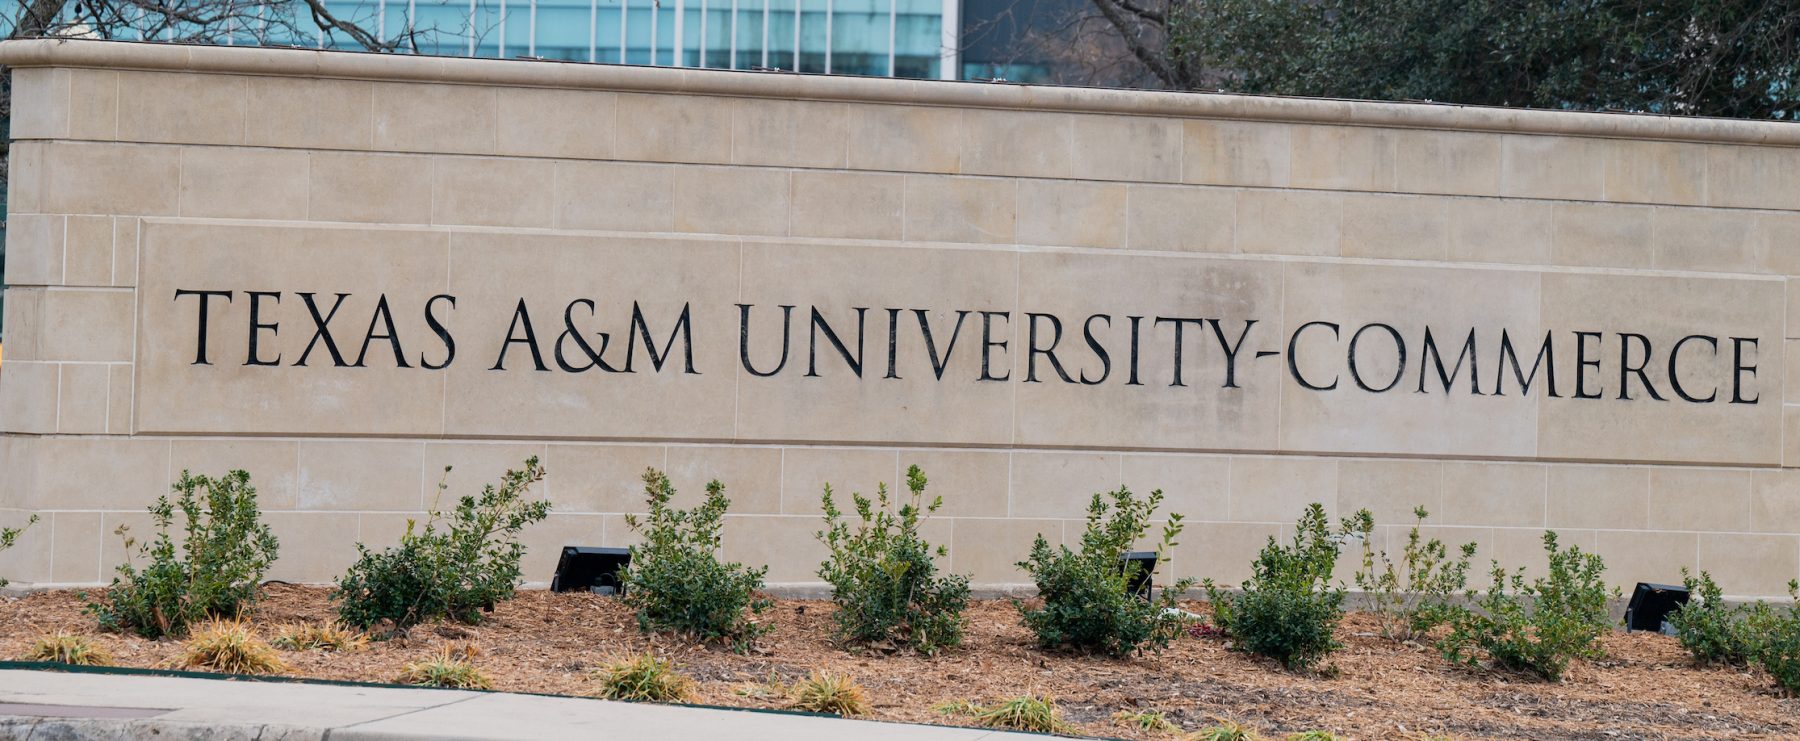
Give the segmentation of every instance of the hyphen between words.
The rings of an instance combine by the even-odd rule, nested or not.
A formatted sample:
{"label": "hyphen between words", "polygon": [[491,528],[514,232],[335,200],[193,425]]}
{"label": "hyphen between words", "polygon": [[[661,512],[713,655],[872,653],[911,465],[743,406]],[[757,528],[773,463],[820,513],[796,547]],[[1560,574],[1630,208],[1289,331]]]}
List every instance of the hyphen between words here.
{"label": "hyphen between words", "polygon": [[[1541,337],[1426,326],[1412,334],[1380,321],[1351,326],[1323,320],[1306,321],[1284,335],[1275,349],[1263,349],[1256,341],[1274,335],[1263,320],[1093,313],[1071,323],[1052,313],[859,307],[834,312],[795,305],[736,304],[739,364],[754,377],[791,374],[899,380],[902,354],[923,353],[934,379],[941,381],[958,351],[979,356],[978,381],[1185,387],[1202,383],[1183,354],[1223,368],[1207,377],[1224,389],[1236,389],[1247,365],[1265,359],[1280,362],[1291,381],[1314,391],[1445,393],[1527,395],[1537,384],[1550,397],[1755,404],[1758,338],[1703,334],[1664,338],[1660,345],[1642,333],[1549,329]],[[306,311],[306,346],[291,359],[280,348],[282,292],[179,289],[174,301],[192,300],[196,325],[193,365],[213,365],[209,349],[215,314],[242,311],[247,340],[243,366],[307,366],[324,356],[334,368],[362,368],[388,357],[397,368],[447,369],[457,358],[458,344],[451,325],[458,299],[448,294],[433,295],[421,308],[429,337],[402,338],[385,293],[373,303],[365,331],[349,334],[338,316],[353,294],[291,293]],[[560,324],[546,333],[523,298],[518,301],[506,328],[495,327],[491,371],[638,373],[646,361],[650,371],[701,375],[694,361],[695,327],[691,302],[665,316],[650,317],[637,302],[613,319],[624,329],[623,349],[613,333],[595,329],[602,322],[595,301],[583,298],[563,304]],[[1024,325],[1024,373],[1014,377],[1013,322]],[[753,338],[778,332],[781,349],[753,359]],[[419,341],[428,349],[408,354]],[[879,357],[868,355],[872,339]]]}

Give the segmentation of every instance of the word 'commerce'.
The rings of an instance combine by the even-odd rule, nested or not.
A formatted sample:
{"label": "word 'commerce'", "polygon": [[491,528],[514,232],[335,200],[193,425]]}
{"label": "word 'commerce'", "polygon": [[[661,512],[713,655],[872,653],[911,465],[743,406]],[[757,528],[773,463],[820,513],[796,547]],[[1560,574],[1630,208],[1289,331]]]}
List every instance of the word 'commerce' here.
{"label": "word 'commerce'", "polygon": [[[1529,394],[1536,383],[1551,397],[1754,404],[1758,338],[1694,333],[1657,343],[1644,333],[1546,330],[1542,338],[1515,336],[1504,328],[1484,346],[1475,328],[1439,333],[1428,325],[1414,337],[1382,321],[1352,327],[1325,320],[1306,321],[1281,338],[1280,349],[1248,349],[1268,333],[1262,320],[1093,313],[1073,324],[1052,313],[975,310],[932,312],[925,309],[854,307],[831,318],[814,306],[796,323],[797,305],[737,304],[739,363],[751,376],[850,374],[857,378],[899,379],[900,354],[922,351],[936,380],[942,380],[959,348],[980,357],[979,382],[1012,382],[1013,323],[1024,324],[1026,363],[1020,382],[1144,386],[1154,367],[1158,383],[1182,388],[1198,381],[1184,363],[1184,351],[1216,347],[1223,369],[1220,388],[1237,389],[1243,362],[1268,358],[1280,360],[1294,383],[1320,393],[1350,387],[1366,392],[1451,393],[1463,387],[1472,395]],[[194,301],[197,332],[193,365],[212,365],[209,350],[213,312],[243,305],[247,315],[246,366],[308,366],[321,351],[335,367],[366,368],[373,350],[391,355],[394,367],[443,370],[455,362],[459,348],[450,321],[458,299],[445,293],[431,297],[422,307],[431,349],[410,356],[385,293],[375,303],[352,360],[333,321],[353,295],[339,292],[326,302],[315,293],[294,293],[310,318],[310,340],[292,360],[268,345],[280,336],[280,322],[270,318],[283,299],[283,292],[179,289],[173,299]],[[497,372],[527,365],[535,372],[639,373],[641,355],[654,373],[680,359],[671,372],[702,374],[694,362],[695,328],[691,303],[654,323],[634,300],[620,350],[611,332],[594,331],[597,303],[584,297],[565,304],[555,340],[544,340],[525,300],[520,298],[488,369]],[[752,337],[779,331],[781,351],[753,360]],[[866,351],[871,332],[885,341],[885,357],[871,358]],[[653,325],[669,332],[659,347]],[[804,341],[804,364],[794,355]],[[964,333],[980,335],[971,348]],[[1338,361],[1321,365],[1318,353]],[[797,341],[795,323],[805,325]]]}

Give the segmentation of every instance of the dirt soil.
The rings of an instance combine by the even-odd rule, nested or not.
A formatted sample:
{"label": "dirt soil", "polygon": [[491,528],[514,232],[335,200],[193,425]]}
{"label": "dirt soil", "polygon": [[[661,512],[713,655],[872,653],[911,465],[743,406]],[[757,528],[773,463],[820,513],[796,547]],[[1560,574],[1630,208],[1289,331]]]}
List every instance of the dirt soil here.
{"label": "dirt soil", "polygon": [[[1347,647],[1332,658],[1333,672],[1300,675],[1232,649],[1225,639],[1186,636],[1162,653],[1123,660],[1039,651],[1010,600],[975,602],[963,648],[934,657],[848,652],[830,642],[830,602],[779,599],[771,614],[777,628],[748,656],[639,632],[632,614],[613,598],[528,590],[475,626],[432,624],[350,654],[283,652],[297,677],[392,682],[404,664],[432,655],[448,644],[477,646],[477,662],[503,691],[590,695],[596,690],[586,671],[628,654],[649,651],[672,657],[698,684],[698,703],[776,708],[780,701],[752,689],[774,676],[790,681],[818,668],[850,673],[868,690],[876,720],[959,723],[932,708],[950,699],[990,702],[1027,693],[1051,695],[1080,733],[1106,737],[1170,738],[1121,726],[1111,719],[1118,710],[1157,710],[1191,732],[1221,717],[1246,723],[1273,737],[1305,730],[1328,730],[1356,739],[1393,739],[1429,732],[1458,738],[1592,739],[1800,738],[1800,699],[1780,697],[1765,676],[1737,668],[1694,668],[1674,639],[1649,633],[1611,634],[1604,639],[1608,659],[1576,664],[1561,683],[1547,683],[1520,675],[1451,666],[1430,649],[1384,640],[1370,615],[1348,615],[1338,635]],[[55,629],[95,633],[74,591],[48,591],[0,601],[0,658],[20,657],[32,640]],[[333,615],[325,588],[271,584],[250,618],[266,638],[282,623],[327,621]],[[180,644],[104,633],[97,638],[123,666],[168,668]]]}

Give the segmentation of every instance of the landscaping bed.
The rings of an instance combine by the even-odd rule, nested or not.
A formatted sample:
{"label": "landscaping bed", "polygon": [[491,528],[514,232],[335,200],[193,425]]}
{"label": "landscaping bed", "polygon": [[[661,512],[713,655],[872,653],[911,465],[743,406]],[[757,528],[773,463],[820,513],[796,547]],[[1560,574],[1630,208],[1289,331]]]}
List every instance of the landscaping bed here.
{"label": "landscaping bed", "polygon": [[[350,653],[281,651],[294,677],[392,682],[405,666],[449,647],[475,649],[474,663],[492,678],[495,690],[591,696],[598,690],[589,670],[645,650],[674,659],[680,672],[695,680],[695,702],[728,706],[779,707],[783,700],[766,689],[771,679],[788,683],[819,669],[848,673],[866,688],[874,720],[955,724],[969,721],[934,709],[953,700],[992,702],[1030,693],[1055,698],[1066,720],[1082,734],[1126,738],[1171,738],[1174,734],[1129,728],[1112,719],[1120,711],[1155,710],[1190,732],[1222,718],[1249,724],[1267,736],[1326,729],[1352,738],[1387,739],[1425,732],[1459,738],[1768,738],[1800,736],[1800,699],[1780,697],[1765,676],[1738,667],[1696,667],[1673,638],[1643,633],[1603,635],[1606,659],[1576,663],[1559,684],[1513,673],[1459,667],[1445,661],[1436,651],[1379,638],[1372,616],[1350,612],[1336,633],[1346,648],[1330,655],[1323,673],[1288,672],[1272,661],[1233,651],[1224,638],[1183,636],[1162,652],[1122,660],[1040,650],[1010,600],[976,601],[970,605],[964,644],[929,658],[906,652],[849,652],[832,642],[831,602],[781,599],[763,617],[775,626],[745,655],[680,638],[641,633],[634,615],[615,598],[527,590],[500,605],[478,625],[432,622]],[[18,658],[36,638],[58,630],[91,635],[122,667],[172,667],[181,643],[98,631],[74,591],[48,591],[0,601],[0,658]],[[321,623],[337,617],[326,588],[269,584],[247,618],[266,639],[285,623]],[[1204,614],[1204,603],[1183,604]]]}

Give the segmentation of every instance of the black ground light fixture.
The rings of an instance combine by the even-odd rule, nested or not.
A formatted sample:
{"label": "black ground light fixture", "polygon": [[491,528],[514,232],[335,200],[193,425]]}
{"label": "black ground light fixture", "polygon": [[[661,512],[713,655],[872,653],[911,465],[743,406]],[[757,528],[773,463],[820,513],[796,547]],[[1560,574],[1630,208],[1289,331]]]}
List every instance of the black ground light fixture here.
{"label": "black ground light fixture", "polygon": [[1640,582],[1636,585],[1625,614],[1625,620],[1628,631],[1642,631],[1665,632],[1666,616],[1689,601],[1689,590],[1682,586],[1644,583]]}
{"label": "black ground light fixture", "polygon": [[630,554],[628,548],[565,546],[562,550],[550,587],[553,592],[588,591],[603,595],[623,595],[625,587],[621,579],[621,571],[629,564]]}
{"label": "black ground light fixture", "polygon": [[[1129,551],[1121,557],[1121,569],[1131,574],[1131,580],[1128,586],[1128,591],[1146,600],[1151,599],[1152,575],[1158,562],[1158,554],[1154,551]],[[1131,564],[1138,564],[1138,569],[1134,572],[1130,572]]]}

